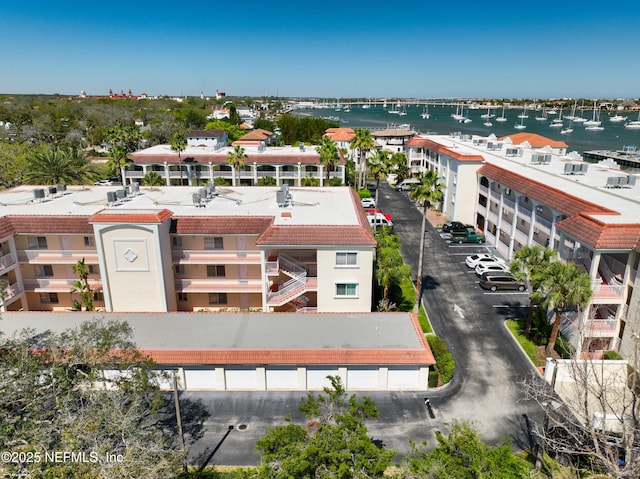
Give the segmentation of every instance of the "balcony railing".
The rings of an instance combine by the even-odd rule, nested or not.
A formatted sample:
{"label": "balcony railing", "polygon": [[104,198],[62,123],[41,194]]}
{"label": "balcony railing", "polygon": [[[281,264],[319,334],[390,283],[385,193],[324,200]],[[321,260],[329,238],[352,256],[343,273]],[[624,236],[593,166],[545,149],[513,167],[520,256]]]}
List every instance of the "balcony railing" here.
{"label": "balcony railing", "polygon": [[14,255],[11,253],[1,256],[0,257],[0,271],[1,271],[6,268],[11,266],[16,263],[16,259]]}
{"label": "balcony railing", "polygon": [[6,287],[4,293],[4,301],[7,302],[22,292],[22,288],[21,290],[19,283],[13,283]]}
{"label": "balcony railing", "polygon": [[620,285],[611,285],[603,284],[601,278],[597,278],[596,280],[592,281],[591,285],[593,293],[593,297],[598,299],[607,298],[612,298],[621,299],[623,292],[623,287]]}
{"label": "balcony railing", "polygon": [[206,279],[184,279],[175,281],[176,292],[181,292],[185,293],[194,292],[216,292],[239,293],[262,293],[262,283],[261,279],[242,279],[208,278]]}
{"label": "balcony railing", "polygon": [[172,250],[172,260],[174,263],[187,264],[259,264],[261,258],[260,251],[256,250]]}
{"label": "balcony railing", "polygon": [[617,327],[617,321],[613,319],[586,318],[584,325],[583,334],[590,337],[607,337],[615,335]]}
{"label": "balcony railing", "polygon": [[60,250],[39,249],[35,250],[26,250],[18,252],[18,261],[23,262],[46,264],[73,264],[84,258],[87,264],[98,264],[98,255],[96,249],[78,250]]}
{"label": "balcony railing", "polygon": [[[25,291],[44,292],[69,292],[74,288],[72,284],[77,278],[70,279],[48,278],[37,278],[35,279],[27,279],[23,280]],[[95,280],[89,279],[88,282],[92,290],[97,291],[102,290],[102,284],[100,280]]]}

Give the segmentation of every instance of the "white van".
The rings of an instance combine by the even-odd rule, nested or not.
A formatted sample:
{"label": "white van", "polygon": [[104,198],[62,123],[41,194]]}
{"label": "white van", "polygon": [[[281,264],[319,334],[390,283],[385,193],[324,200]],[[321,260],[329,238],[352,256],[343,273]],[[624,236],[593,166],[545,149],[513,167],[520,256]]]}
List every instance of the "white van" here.
{"label": "white van", "polygon": [[371,213],[367,215],[367,219],[371,227],[375,229],[380,226],[384,226],[393,227],[392,221],[387,219],[382,213]]}
{"label": "white van", "polygon": [[395,186],[396,191],[404,191],[411,190],[415,184],[419,184],[420,182],[421,181],[416,178],[410,178],[404,180]]}

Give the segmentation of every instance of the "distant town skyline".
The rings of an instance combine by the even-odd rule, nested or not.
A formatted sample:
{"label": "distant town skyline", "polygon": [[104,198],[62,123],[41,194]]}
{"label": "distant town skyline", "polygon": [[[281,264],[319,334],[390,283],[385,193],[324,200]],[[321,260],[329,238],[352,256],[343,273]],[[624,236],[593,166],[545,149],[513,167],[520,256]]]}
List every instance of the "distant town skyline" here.
{"label": "distant town skyline", "polygon": [[4,0],[0,6],[0,49],[4,73],[0,79],[0,93],[31,94],[108,95],[109,90],[174,96],[215,96],[216,88],[232,96],[260,96],[342,98],[392,97],[399,98],[473,97],[496,98],[639,98],[640,58],[637,37],[640,20],[640,4],[633,2],[540,1],[520,4],[501,0],[445,2],[397,2],[389,4],[355,1],[338,4],[314,1],[293,5],[286,2],[211,2],[198,0],[182,5],[160,1],[93,3],[73,0],[38,4],[16,0]]}

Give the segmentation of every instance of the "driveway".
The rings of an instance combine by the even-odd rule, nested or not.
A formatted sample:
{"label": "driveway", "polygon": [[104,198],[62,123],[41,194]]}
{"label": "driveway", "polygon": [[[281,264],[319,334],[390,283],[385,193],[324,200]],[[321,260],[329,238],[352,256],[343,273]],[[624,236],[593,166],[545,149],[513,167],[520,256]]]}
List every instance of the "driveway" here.
{"label": "driveway", "polygon": [[[511,437],[517,449],[531,447],[524,415],[531,419],[541,418],[541,412],[534,404],[524,399],[520,382],[535,375],[535,370],[519,347],[515,344],[502,323],[528,305],[528,295],[520,293],[488,293],[477,286],[477,277],[464,266],[465,255],[493,250],[485,246],[463,246],[447,244],[436,229],[428,223],[426,233],[423,303],[436,333],[446,341],[456,360],[456,376],[448,386],[427,393],[433,407],[434,419],[429,415],[424,403],[425,394],[409,392],[373,392],[367,393],[377,404],[380,414],[379,419],[368,424],[370,435],[401,454],[409,452],[408,438],[435,444],[435,431],[444,429],[446,423],[456,419],[475,421],[485,441],[495,441],[504,435]],[[195,415],[205,420],[200,436],[188,446],[190,462],[194,464],[251,465],[257,464],[260,458],[253,448],[257,439],[263,436],[271,426],[285,424],[284,417],[290,413],[293,421],[303,424],[303,418],[296,408],[306,394],[301,392],[193,392],[182,395],[183,400],[194,405]],[[382,211],[392,214],[395,230],[401,238],[403,256],[416,272],[417,268],[421,222],[421,214],[405,192],[396,192],[385,183],[380,183],[379,206]]]}

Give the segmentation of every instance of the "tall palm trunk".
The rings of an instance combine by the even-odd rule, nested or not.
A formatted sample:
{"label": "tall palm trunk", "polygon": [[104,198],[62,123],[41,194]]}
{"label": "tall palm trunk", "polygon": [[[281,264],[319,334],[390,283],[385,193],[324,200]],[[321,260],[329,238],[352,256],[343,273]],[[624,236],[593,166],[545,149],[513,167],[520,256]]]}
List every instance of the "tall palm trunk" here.
{"label": "tall palm trunk", "polygon": [[530,299],[530,303],[525,325],[525,335],[529,335],[531,331],[533,319],[533,315],[535,307],[536,302],[532,299]]}
{"label": "tall palm trunk", "polygon": [[418,268],[416,282],[416,297],[413,309],[413,314],[418,314],[421,296],[422,288],[423,264],[424,243],[425,239],[425,231],[427,208],[427,203],[425,202],[423,209],[422,221],[421,230],[421,236],[419,249],[419,253]]}
{"label": "tall palm trunk", "polygon": [[555,348],[555,344],[558,336],[562,318],[562,314],[565,308],[556,310],[555,318],[551,333],[548,342],[546,346],[545,351],[547,357],[552,357],[553,352]]}

